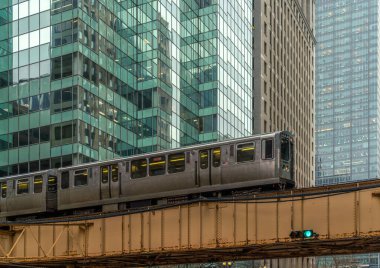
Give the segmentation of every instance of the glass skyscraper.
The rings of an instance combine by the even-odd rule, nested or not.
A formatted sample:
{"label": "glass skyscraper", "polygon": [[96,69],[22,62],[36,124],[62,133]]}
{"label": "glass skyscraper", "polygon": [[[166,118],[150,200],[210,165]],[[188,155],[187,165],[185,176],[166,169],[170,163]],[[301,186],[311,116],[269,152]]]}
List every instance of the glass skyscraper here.
{"label": "glass skyscraper", "polygon": [[[316,185],[334,184],[367,179],[379,178],[380,172],[380,153],[379,124],[380,120],[379,71],[379,0],[319,0],[316,5],[316,30],[317,46],[316,69]],[[379,267],[379,254],[364,254],[360,255],[318,258],[318,267],[335,267],[339,265],[347,267]]]}
{"label": "glass skyscraper", "polygon": [[324,0],[317,3],[317,12],[316,35],[318,43],[317,47],[316,76],[316,184],[321,185],[376,178],[380,176],[380,153],[379,124],[380,120],[379,71],[379,0],[350,0],[328,1]]}
{"label": "glass skyscraper", "polygon": [[1,0],[0,5],[0,176],[29,172],[97,160],[106,159],[203,142],[250,135],[252,131],[252,10],[250,1],[182,0],[153,1],[91,0]]}

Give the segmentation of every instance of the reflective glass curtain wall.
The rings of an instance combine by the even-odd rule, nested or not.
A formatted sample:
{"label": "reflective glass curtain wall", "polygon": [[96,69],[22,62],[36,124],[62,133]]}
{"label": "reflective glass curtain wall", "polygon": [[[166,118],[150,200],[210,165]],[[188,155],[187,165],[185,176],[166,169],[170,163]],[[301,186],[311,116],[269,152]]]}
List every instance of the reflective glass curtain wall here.
{"label": "reflective glass curtain wall", "polygon": [[238,1],[232,4],[220,4],[213,0],[185,1],[174,0],[170,1],[40,0],[5,0],[0,2],[0,99],[0,176],[27,172],[116,157],[251,134],[251,50],[250,6],[248,1]]}
{"label": "reflective glass curtain wall", "polygon": [[380,175],[380,163],[379,114],[380,102],[378,93],[379,87],[379,48],[378,44],[379,10],[379,4],[378,0],[360,1],[344,0],[346,1],[320,1],[317,7],[317,74],[316,129],[316,145],[317,149],[316,164],[317,184],[321,185],[376,178]]}

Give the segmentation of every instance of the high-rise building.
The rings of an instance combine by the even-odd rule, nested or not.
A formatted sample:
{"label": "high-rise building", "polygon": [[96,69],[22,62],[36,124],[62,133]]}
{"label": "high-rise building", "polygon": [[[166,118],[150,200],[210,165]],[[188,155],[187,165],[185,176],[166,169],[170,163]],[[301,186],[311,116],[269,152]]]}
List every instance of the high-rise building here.
{"label": "high-rise building", "polygon": [[69,165],[101,159],[105,159],[208,141],[252,135],[252,9],[250,1],[182,0],[120,1],[112,0],[0,0],[0,176]]}
{"label": "high-rise building", "polygon": [[317,6],[317,25],[316,29],[318,44],[317,48],[316,111],[316,133],[317,149],[316,160],[317,184],[321,185],[376,178],[380,176],[380,139],[378,138],[380,117],[379,80],[379,2],[375,0],[345,0],[343,1],[320,1]]}
{"label": "high-rise building", "polygon": [[[314,55],[316,42],[314,26],[315,0],[253,0],[253,19],[253,80],[253,133],[260,133],[281,130],[289,130],[295,134],[295,160],[296,164],[295,177],[298,188],[315,185],[314,148],[314,119],[315,79],[314,67],[315,59]],[[275,268],[279,267],[290,268],[297,268],[314,267],[315,258],[309,257],[307,258],[296,258],[254,261],[254,267],[260,267]]]}
{"label": "high-rise building", "polygon": [[360,1],[347,0],[345,1],[321,1],[317,7],[317,35],[318,39],[317,58],[317,118],[316,122],[317,154],[316,158],[317,176],[317,184],[321,185],[376,178],[380,176],[380,141],[378,137],[380,100],[378,92],[379,84],[379,4],[378,0]]}
{"label": "high-rise building", "polygon": [[295,176],[298,187],[304,187],[314,185],[315,167],[314,162],[314,89],[314,53],[315,49],[314,22],[315,5],[314,0],[260,0],[255,2],[253,11],[254,17],[254,47],[253,51],[254,63],[254,86],[253,91],[254,103],[254,133],[260,133],[281,130],[291,130],[295,135],[295,161],[296,165]]}
{"label": "high-rise building", "polygon": [[[326,0],[317,2],[316,13],[316,36],[317,40],[316,81],[316,185],[324,185],[376,178],[380,176],[380,153],[379,124],[380,120],[379,69],[379,10],[380,6],[378,0]],[[330,267],[334,265],[346,265],[352,267],[379,267],[379,254],[362,254],[361,255],[319,258],[317,267]]]}

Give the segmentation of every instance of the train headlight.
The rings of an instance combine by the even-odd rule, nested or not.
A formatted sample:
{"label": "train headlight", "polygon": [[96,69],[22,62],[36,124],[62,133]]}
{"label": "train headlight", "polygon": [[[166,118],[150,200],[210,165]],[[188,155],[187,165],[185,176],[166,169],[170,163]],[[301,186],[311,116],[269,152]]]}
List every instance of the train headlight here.
{"label": "train headlight", "polygon": [[289,165],[287,164],[283,164],[282,167],[283,170],[287,172],[289,172]]}

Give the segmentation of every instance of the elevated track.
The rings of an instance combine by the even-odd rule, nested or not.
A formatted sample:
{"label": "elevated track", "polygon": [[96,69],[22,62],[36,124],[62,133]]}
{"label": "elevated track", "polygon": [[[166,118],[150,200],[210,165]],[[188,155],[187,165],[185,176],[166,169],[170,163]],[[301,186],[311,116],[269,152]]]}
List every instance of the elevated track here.
{"label": "elevated track", "polygon": [[[2,224],[0,234],[0,264],[22,264],[34,266],[46,266],[69,265],[89,266],[104,265],[108,267],[139,266],[253,259],[299,257],[373,252],[380,251],[380,180],[356,183],[258,194],[247,197],[199,200],[164,207],[148,208],[136,212],[121,211],[112,213],[80,216],[69,218],[36,220],[28,222],[8,222]],[[311,228],[319,236],[312,239],[290,238],[291,231],[299,231]]]}

